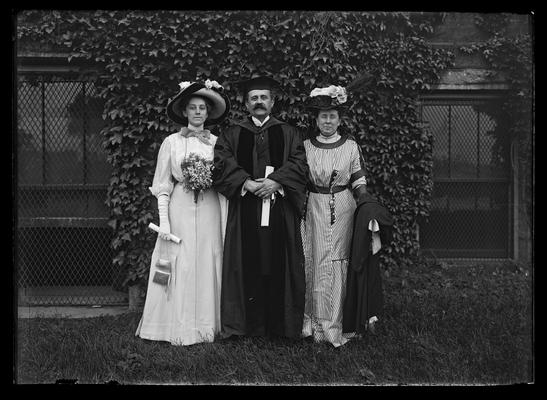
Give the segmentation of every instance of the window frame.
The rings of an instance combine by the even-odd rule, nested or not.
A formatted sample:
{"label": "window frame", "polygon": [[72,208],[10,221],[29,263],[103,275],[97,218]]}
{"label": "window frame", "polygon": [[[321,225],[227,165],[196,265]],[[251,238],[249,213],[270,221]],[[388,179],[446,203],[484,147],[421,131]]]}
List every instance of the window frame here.
{"label": "window frame", "polygon": [[[433,178],[433,183],[438,182],[473,182],[477,183],[486,182],[493,182],[506,183],[507,187],[507,231],[508,235],[506,239],[507,255],[500,257],[488,256],[489,249],[482,251],[478,249],[471,254],[466,250],[456,249],[435,249],[422,247],[422,251],[425,256],[445,260],[498,260],[517,259],[518,253],[518,166],[514,161],[514,156],[518,144],[514,141],[509,144],[508,154],[509,162],[507,176],[503,178],[483,178],[477,177],[473,179],[448,177],[448,178]],[[467,90],[459,89],[452,90],[446,89],[438,89],[423,93],[419,96],[417,111],[419,120],[423,122],[423,107],[431,102],[456,102],[470,102],[496,100],[502,99],[507,90],[503,89],[495,89],[483,90],[471,89]],[[422,246],[420,231],[424,229],[426,221],[421,221],[418,225],[418,238]],[[437,257],[434,250],[442,250],[445,254]]]}

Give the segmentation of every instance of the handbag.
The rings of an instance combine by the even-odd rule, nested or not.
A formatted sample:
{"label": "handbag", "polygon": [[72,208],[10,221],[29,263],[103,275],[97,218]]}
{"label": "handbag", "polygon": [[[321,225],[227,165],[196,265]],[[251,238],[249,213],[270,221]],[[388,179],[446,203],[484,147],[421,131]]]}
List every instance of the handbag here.
{"label": "handbag", "polygon": [[166,245],[166,240],[160,239],[160,256],[155,265],[155,270],[153,276],[153,282],[164,286],[168,286],[170,282],[171,278],[172,266],[171,262],[168,258],[165,247]]}
{"label": "handbag", "polygon": [[[153,282],[162,285],[166,286],[169,284],[171,276],[171,266],[170,261],[161,259],[159,259],[156,264],[156,270],[153,276]],[[168,264],[166,265],[161,263],[166,261]]]}

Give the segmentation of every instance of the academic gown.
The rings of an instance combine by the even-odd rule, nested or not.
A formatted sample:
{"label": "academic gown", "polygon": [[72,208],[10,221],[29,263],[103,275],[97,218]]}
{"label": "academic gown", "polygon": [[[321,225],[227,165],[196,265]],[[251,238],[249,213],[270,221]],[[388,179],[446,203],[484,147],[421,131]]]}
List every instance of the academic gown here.
{"label": "academic gown", "polygon": [[346,296],[343,309],[343,332],[348,333],[352,332],[363,333],[366,329],[369,319],[373,316],[380,316],[383,310],[383,303],[382,282],[379,265],[380,251],[372,255],[371,246],[371,232],[368,227],[371,220],[375,219],[378,223],[380,229],[379,233],[382,249],[391,240],[393,220],[388,210],[373,196],[367,193],[362,193],[357,200],[357,205],[354,214],[354,219],[350,260],[346,284]]}
{"label": "academic gown", "polygon": [[[223,262],[221,301],[221,336],[226,337],[233,335],[247,335],[299,337],[302,329],[305,293],[305,275],[300,223],[305,201],[305,192],[308,176],[308,167],[301,135],[296,129],[271,116],[264,126],[256,127],[249,118],[233,124],[217,141],[215,147],[213,178],[213,188],[229,199],[229,204]],[[274,171],[268,177],[282,185],[284,195],[277,193],[270,210],[269,227],[260,227],[262,200],[250,192],[241,197],[242,186],[247,178],[255,179],[264,177],[266,165],[274,166]]]}

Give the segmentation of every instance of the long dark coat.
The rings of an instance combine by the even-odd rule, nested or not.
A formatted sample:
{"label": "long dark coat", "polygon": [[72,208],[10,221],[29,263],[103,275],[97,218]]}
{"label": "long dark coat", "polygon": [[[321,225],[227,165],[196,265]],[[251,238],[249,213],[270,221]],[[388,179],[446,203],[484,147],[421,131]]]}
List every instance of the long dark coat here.
{"label": "long dark coat", "polygon": [[[379,317],[383,310],[383,301],[382,282],[379,265],[379,255],[391,239],[393,220],[388,210],[374,197],[367,193],[361,193],[357,201],[357,207],[354,213],[354,220],[350,259],[346,284],[346,295],[343,307],[343,333],[354,332],[363,333],[366,329],[370,317],[375,316]],[[376,219],[380,229],[379,233],[382,246],[379,252],[373,255],[370,244],[372,236],[368,226],[371,219]]]}
{"label": "long dark coat", "polygon": [[[248,119],[234,124],[223,134],[219,136],[215,146],[213,188],[228,198],[229,202],[223,260],[221,300],[221,336],[240,335],[277,335],[297,338],[301,333],[303,319],[305,288],[304,260],[300,232],[300,222],[305,200],[305,189],[308,177],[308,168],[301,136],[297,130],[271,116],[269,121],[259,129]],[[257,179],[264,176],[266,165],[273,165],[275,170],[269,177],[282,185],[285,197],[278,195],[271,209],[269,227],[260,227],[262,200],[250,193],[241,196],[242,185],[247,178]]]}

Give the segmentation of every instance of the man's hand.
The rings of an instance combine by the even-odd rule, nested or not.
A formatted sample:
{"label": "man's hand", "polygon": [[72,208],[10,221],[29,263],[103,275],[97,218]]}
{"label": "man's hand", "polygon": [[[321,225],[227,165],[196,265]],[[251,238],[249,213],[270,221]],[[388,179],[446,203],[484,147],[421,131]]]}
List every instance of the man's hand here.
{"label": "man's hand", "polygon": [[257,183],[258,181],[260,186],[254,193],[255,195],[262,198],[262,199],[266,199],[270,198],[272,194],[281,189],[282,185],[275,181],[267,178],[261,178],[256,180]]}
{"label": "man's hand", "polygon": [[244,186],[243,186],[245,190],[254,194],[262,185],[262,184],[258,182],[251,179],[247,179],[244,184]]}

